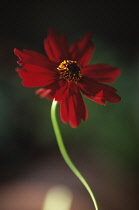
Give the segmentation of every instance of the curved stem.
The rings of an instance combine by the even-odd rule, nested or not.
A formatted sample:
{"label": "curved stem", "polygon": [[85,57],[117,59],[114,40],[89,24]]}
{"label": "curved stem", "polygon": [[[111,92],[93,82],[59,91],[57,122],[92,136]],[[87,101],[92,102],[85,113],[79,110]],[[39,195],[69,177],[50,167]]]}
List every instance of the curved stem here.
{"label": "curved stem", "polygon": [[59,148],[60,151],[63,158],[69,167],[73,172],[79,179],[85,187],[88,192],[90,195],[94,204],[95,210],[99,210],[98,207],[95,197],[90,187],[85,179],[78,170],[73,163],[70,158],[65,148],[62,138],[59,127],[57,122],[56,115],[56,109],[57,101],[53,100],[51,108],[51,117],[53,126],[57,141]]}

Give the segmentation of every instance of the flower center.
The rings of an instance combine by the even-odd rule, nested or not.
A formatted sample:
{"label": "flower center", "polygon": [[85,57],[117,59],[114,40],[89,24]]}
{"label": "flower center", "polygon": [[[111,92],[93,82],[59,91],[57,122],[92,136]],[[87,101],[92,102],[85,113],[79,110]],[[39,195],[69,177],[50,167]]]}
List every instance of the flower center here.
{"label": "flower center", "polygon": [[81,74],[80,68],[77,63],[76,61],[68,60],[63,60],[65,61],[61,62],[57,69],[59,70],[60,74],[60,78],[64,78],[65,79],[69,82],[71,81],[77,83],[78,79],[79,81],[82,76],[82,72]]}

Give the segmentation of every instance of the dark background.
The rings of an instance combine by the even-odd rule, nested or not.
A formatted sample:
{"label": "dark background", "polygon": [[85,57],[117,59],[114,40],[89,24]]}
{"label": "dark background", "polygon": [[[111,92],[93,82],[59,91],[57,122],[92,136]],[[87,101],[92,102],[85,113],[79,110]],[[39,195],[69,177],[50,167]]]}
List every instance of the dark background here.
{"label": "dark background", "polygon": [[[88,205],[88,208],[92,209],[92,204],[87,194],[79,182],[66,166],[59,153],[56,143],[51,123],[50,114],[51,102],[40,98],[34,94],[35,89],[25,88],[21,85],[21,81],[15,71],[17,58],[13,53],[13,48],[23,49],[23,48],[35,50],[44,53],[43,44],[43,40],[47,35],[47,31],[49,27],[53,27],[58,33],[64,33],[67,37],[70,43],[77,39],[81,38],[87,31],[93,31],[93,39],[96,49],[93,57],[90,63],[108,63],[121,69],[121,75],[113,86],[118,90],[118,94],[122,96],[122,101],[117,104],[108,104],[104,107],[89,100],[85,99],[89,113],[89,119],[81,124],[77,129],[73,129],[68,125],[60,123],[61,128],[66,146],[75,163],[89,180],[95,191],[102,209],[113,210],[127,209],[130,210],[138,208],[137,199],[138,169],[139,158],[138,151],[139,128],[138,126],[139,120],[138,105],[139,107],[138,83],[139,79],[138,70],[138,37],[137,6],[134,2],[126,3],[115,1],[47,1],[6,1],[1,4],[0,19],[0,131],[0,180],[1,186],[0,195],[0,210],[36,210],[41,209],[41,203],[44,198],[45,189],[47,190],[47,185],[64,184],[72,189],[75,194],[75,204],[82,200],[83,204],[80,206],[80,210],[85,209],[84,205]],[[36,183],[41,183],[46,186],[42,194],[42,188],[36,187]],[[34,202],[34,192],[38,192],[37,197]],[[30,201],[26,196],[26,192],[31,196]],[[83,196],[84,199],[76,200],[77,197]],[[36,205],[37,198],[41,200]],[[22,187],[26,182],[24,191]],[[15,191],[15,197],[11,196]],[[22,203],[27,203],[24,207]],[[72,205],[74,210],[76,205]],[[65,172],[68,178],[66,179]],[[30,187],[30,182],[33,183]]]}

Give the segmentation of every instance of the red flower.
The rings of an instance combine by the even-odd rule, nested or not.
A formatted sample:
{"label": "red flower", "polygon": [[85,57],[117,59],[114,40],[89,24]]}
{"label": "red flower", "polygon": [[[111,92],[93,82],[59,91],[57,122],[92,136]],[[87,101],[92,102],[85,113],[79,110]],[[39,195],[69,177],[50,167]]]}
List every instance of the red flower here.
{"label": "red flower", "polygon": [[94,51],[94,47],[91,38],[92,36],[90,32],[85,35],[82,39],[75,41],[69,48],[67,40],[64,35],[58,35],[53,29],[49,29],[48,33],[48,37],[44,41],[44,47],[47,55],[43,55],[37,52],[30,50],[26,50],[20,51],[17,49],[14,50],[15,55],[17,55],[19,59],[18,63],[21,67],[21,69],[17,69],[19,76],[23,79],[22,84],[27,87],[35,87],[44,86],[35,92],[41,96],[39,97],[44,97],[48,98],[52,100],[54,99],[60,103],[60,113],[61,119],[64,123],[69,122],[72,127],[77,127],[80,123],[82,119],[85,120],[88,118],[88,113],[81,94],[82,93],[91,100],[96,102],[100,104],[105,104],[105,101],[115,103],[120,101],[120,97],[116,93],[116,89],[103,83],[109,83],[114,82],[116,77],[120,74],[120,70],[107,64],[97,64],[87,65]]}

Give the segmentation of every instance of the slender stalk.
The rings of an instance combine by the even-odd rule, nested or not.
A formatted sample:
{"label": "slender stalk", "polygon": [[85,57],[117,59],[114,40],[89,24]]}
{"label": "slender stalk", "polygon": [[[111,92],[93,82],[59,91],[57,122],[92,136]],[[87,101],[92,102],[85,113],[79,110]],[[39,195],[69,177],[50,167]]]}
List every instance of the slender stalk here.
{"label": "slender stalk", "polygon": [[71,160],[65,148],[62,137],[57,121],[56,116],[56,109],[57,101],[53,100],[51,108],[51,118],[53,126],[53,127],[57,141],[59,148],[60,151],[63,158],[69,167],[73,172],[79,179],[85,187],[91,197],[94,204],[95,210],[99,210],[98,207],[95,197],[90,187],[85,179],[81,174],[77,168],[75,166]]}

